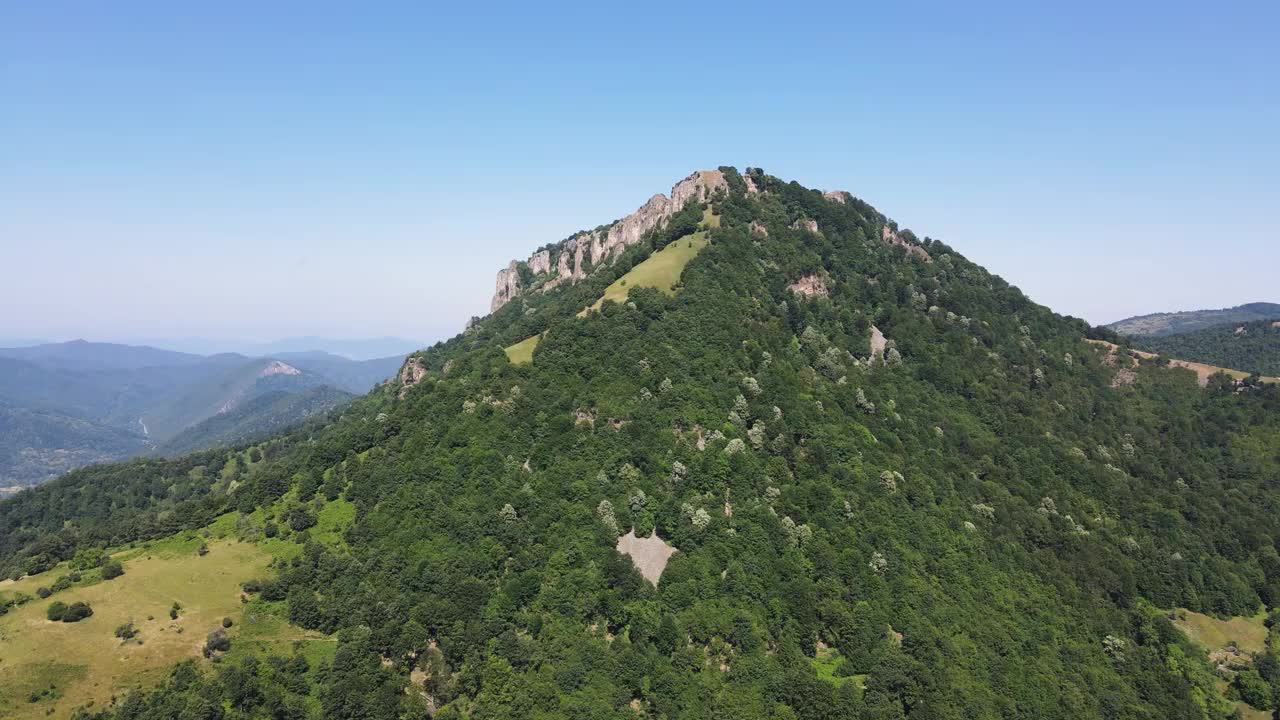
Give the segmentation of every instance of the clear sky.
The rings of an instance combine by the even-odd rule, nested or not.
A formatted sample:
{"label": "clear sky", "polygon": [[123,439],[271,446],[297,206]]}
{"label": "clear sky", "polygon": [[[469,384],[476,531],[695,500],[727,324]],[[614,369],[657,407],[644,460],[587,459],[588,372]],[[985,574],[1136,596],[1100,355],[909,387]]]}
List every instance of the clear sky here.
{"label": "clear sky", "polygon": [[621,216],[696,168],[751,165],[811,187],[850,190],[919,234],[939,237],[1058,311],[1101,323],[1137,313],[1280,300],[1277,221],[1280,187],[1280,3],[1017,3],[647,4],[474,3],[443,9],[419,2],[12,2],[0,8],[0,336],[116,340],[169,335],[261,339],[292,335],[444,337],[458,331],[468,316],[486,313],[496,270],[535,247]]}

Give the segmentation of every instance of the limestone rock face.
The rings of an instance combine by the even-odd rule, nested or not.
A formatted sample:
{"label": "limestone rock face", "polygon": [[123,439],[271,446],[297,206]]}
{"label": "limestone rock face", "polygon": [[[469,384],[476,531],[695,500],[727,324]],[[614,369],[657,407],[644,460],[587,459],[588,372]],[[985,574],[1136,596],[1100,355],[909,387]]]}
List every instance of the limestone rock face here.
{"label": "limestone rock face", "polygon": [[494,296],[491,301],[491,312],[495,311],[520,294],[522,289],[519,277],[517,261],[512,260],[508,267],[497,273]]}
{"label": "limestone rock face", "polygon": [[[637,243],[650,231],[660,226],[691,202],[706,202],[715,192],[728,192],[728,184],[720,170],[696,171],[673,186],[670,197],[660,194],[654,195],[636,211],[615,222],[606,229],[580,233],[560,243],[555,254],[557,258],[553,276],[541,288],[549,289],[564,283],[573,283],[586,278],[588,264],[595,265],[610,261],[628,247]],[[518,262],[514,261],[507,268],[499,272],[491,305],[492,313],[523,292],[518,273]],[[551,274],[552,251],[543,249],[525,261],[533,275]]]}
{"label": "limestone rock face", "polygon": [[603,237],[597,233],[592,233],[590,257],[592,264],[598,263],[605,259],[638,242],[645,233],[657,226],[673,214],[673,201],[661,194],[655,194],[638,210],[615,223]]}
{"label": "limestone rock face", "polygon": [[830,191],[823,193],[824,197],[839,203],[844,204],[848,202],[852,197],[848,191],[840,190],[833,191]]}
{"label": "limestone rock face", "polygon": [[749,227],[751,234],[760,237],[768,237],[768,231],[765,225],[758,220],[753,220]]}
{"label": "limestone rock face", "polygon": [[528,263],[530,269],[535,275],[549,273],[551,269],[550,260],[550,250],[543,250],[536,253],[529,258]]}

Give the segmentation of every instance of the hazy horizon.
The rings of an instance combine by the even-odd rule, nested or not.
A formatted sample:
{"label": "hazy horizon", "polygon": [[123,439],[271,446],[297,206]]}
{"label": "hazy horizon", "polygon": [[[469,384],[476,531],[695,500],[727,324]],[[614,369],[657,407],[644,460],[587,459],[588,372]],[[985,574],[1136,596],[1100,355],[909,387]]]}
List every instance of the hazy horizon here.
{"label": "hazy horizon", "polygon": [[[243,6],[192,7],[145,3],[126,7],[12,6],[0,22],[0,91],[7,100],[0,122],[0,261],[8,272],[0,288],[0,337],[104,340],[198,337],[256,341],[293,336],[447,338],[487,310],[496,271],[540,246],[622,216],[696,168],[752,165],[812,188],[849,190],[918,234],[941,239],[1054,310],[1101,324],[1140,314],[1279,301],[1271,261],[1280,178],[1280,88],[1269,38],[1280,9],[1257,2],[1206,13],[1200,7],[1025,7],[840,8],[822,18],[737,5],[731,13],[708,3],[682,10],[680,18],[630,16],[592,5],[558,17],[539,8],[429,10],[407,2],[380,10]],[[1233,38],[1197,52],[1205,37]]]}

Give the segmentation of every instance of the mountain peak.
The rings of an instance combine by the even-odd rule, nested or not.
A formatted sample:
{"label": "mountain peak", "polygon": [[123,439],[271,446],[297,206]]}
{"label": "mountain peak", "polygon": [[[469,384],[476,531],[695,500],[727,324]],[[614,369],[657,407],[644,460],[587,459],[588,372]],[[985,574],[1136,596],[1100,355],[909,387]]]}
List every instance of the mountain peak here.
{"label": "mountain peak", "polygon": [[624,249],[639,242],[646,233],[662,224],[693,201],[704,202],[718,192],[727,192],[729,187],[723,170],[697,170],[674,184],[669,195],[655,194],[634,212],[602,228],[578,233],[554,245],[536,252],[523,262],[513,260],[497,274],[490,312],[495,311],[520,294],[536,281],[546,290],[563,283],[575,283],[586,277],[591,268],[612,260]]}

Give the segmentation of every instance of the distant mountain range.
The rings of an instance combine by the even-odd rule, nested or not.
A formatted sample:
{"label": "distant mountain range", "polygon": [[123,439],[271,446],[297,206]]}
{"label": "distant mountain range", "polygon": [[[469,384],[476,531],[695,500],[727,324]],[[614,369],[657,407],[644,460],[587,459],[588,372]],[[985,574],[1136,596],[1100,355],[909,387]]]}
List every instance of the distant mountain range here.
{"label": "distant mountain range", "polygon": [[395,374],[403,359],[400,355],[358,361],[322,351],[282,352],[259,356],[230,353],[200,355],[151,347],[80,341],[0,349],[0,488],[13,489],[40,483],[75,467],[147,453],[164,454],[189,451],[242,440],[283,428],[342,403]]}
{"label": "distant mountain range", "polygon": [[[385,337],[348,339],[313,336],[299,336],[264,342],[247,342],[212,338],[190,337],[177,338],[159,337],[134,340],[122,346],[205,356],[231,353],[251,357],[274,356],[284,353],[327,353],[354,360],[367,360],[406,355],[431,344],[425,341],[389,336]],[[0,348],[26,348],[42,345],[58,346],[69,343],[52,343],[47,340],[16,338],[0,338]],[[111,343],[88,343],[95,345],[107,345]]]}
{"label": "distant mountain range", "polygon": [[1280,303],[1256,302],[1228,308],[1150,314],[1132,317],[1111,323],[1108,327],[1123,335],[1166,336],[1196,331],[1215,326],[1271,319],[1280,319]]}

